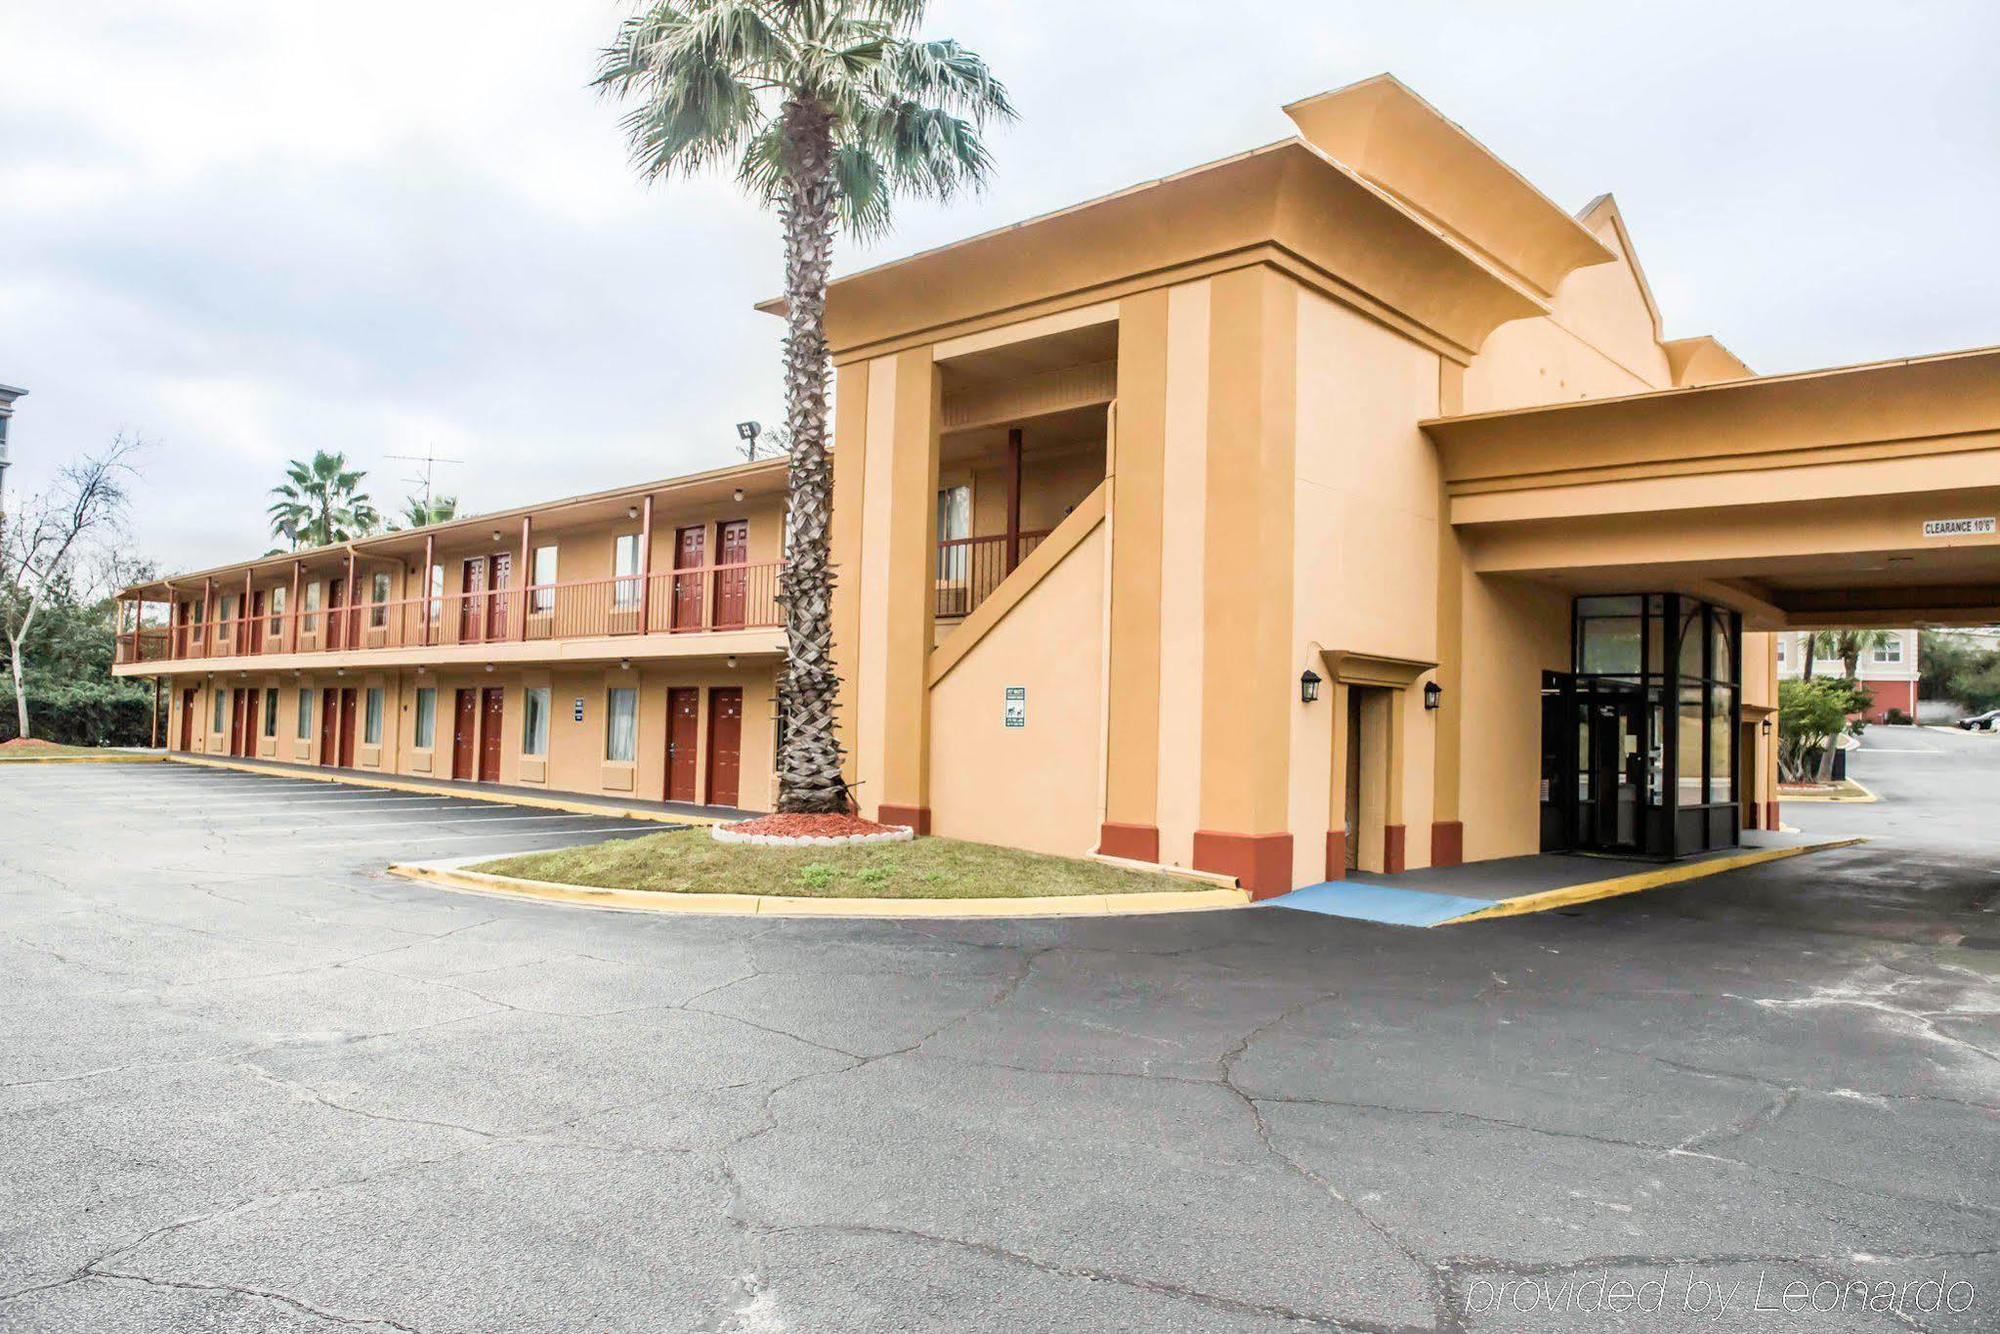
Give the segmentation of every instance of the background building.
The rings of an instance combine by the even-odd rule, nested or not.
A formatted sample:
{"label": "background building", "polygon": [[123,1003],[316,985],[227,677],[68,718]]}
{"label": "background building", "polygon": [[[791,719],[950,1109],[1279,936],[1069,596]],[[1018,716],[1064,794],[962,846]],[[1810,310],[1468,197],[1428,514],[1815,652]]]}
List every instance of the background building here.
{"label": "background building", "polygon": [[[1855,677],[1870,690],[1874,700],[1863,716],[1871,723],[1882,723],[1893,709],[1908,720],[1917,717],[1920,631],[1913,629],[1887,631],[1889,641],[1862,653]],[[1806,632],[1784,632],[1773,636],[1779,679],[1800,679],[1804,674]],[[1846,663],[1836,656],[1828,656],[1828,646],[1822,642],[1813,669],[1814,676],[1841,677],[1847,673]]]}

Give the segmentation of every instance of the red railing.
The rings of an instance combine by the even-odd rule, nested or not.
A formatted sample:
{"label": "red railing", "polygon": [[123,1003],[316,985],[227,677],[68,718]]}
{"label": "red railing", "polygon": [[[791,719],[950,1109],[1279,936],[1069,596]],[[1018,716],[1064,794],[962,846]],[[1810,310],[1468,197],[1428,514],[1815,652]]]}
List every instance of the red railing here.
{"label": "red railing", "polygon": [[939,541],[934,571],[936,592],[935,615],[943,619],[967,616],[1049,535],[1045,529],[1018,534],[1018,548],[1012,561],[1008,561],[1008,538],[1003,535]]}
{"label": "red railing", "polygon": [[120,632],[116,659],[120,664],[270,654],[363,651],[518,641],[537,641],[764,628],[783,624],[777,600],[779,561],[683,569],[669,572],[337,606]]}

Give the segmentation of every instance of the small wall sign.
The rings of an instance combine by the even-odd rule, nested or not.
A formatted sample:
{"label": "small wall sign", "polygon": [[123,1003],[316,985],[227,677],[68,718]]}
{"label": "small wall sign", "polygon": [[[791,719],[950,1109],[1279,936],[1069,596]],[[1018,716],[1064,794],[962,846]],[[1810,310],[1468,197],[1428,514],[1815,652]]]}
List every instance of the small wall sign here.
{"label": "small wall sign", "polygon": [[1950,519],[1937,519],[1925,521],[1922,534],[1927,538],[1951,537],[1981,535],[1992,535],[1996,533],[1996,517],[1985,517]]}
{"label": "small wall sign", "polygon": [[575,697],[573,707],[573,722],[583,723],[585,715],[585,702],[583,697]]}
{"label": "small wall sign", "polygon": [[1004,692],[1004,725],[1008,728],[1024,728],[1026,724],[1026,688],[1021,686],[1007,686]]}

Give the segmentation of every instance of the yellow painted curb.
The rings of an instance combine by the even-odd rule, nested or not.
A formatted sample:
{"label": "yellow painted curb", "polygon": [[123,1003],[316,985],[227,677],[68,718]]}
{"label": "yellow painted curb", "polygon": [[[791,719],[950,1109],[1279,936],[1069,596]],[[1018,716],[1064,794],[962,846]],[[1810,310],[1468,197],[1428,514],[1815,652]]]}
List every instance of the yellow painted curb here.
{"label": "yellow painted curb", "polygon": [[1870,841],[1865,837],[1854,837],[1798,846],[1751,850],[1732,856],[1663,867],[1657,870],[1551,890],[1498,901],[1490,906],[1435,924],[1441,926],[1526,914],[1693,881],[1732,870],[1817,852],[1852,846]]}
{"label": "yellow painted curb", "polygon": [[1777,799],[1780,805],[1795,803],[1818,803],[1863,804],[1879,802],[1880,798],[1874,792],[1854,779],[1841,780],[1858,791],[1859,795],[1817,794],[1803,794],[1785,791],[1781,788]]}
{"label": "yellow painted curb", "polygon": [[104,755],[42,755],[0,756],[0,765],[13,764],[52,764],[69,763],[96,764],[137,763],[162,763],[166,757],[158,755],[108,754]]}
{"label": "yellow painted curb", "polygon": [[1249,905],[1249,893],[1239,890],[1162,891],[1125,894],[962,899],[809,898],[793,896],[637,891],[538,881],[419,863],[397,863],[388,868],[392,874],[454,890],[618,910],[667,913],[874,918],[979,918],[1137,915],[1236,908]]}
{"label": "yellow painted curb", "polygon": [[419,795],[461,799],[536,809],[543,809],[608,818],[617,818],[676,825],[711,825],[723,822],[713,817],[669,812],[593,805],[587,802],[520,794],[472,791],[407,781],[365,777],[348,770],[337,770],[331,774],[239,764],[203,757],[173,756],[172,763],[285,778],[371,788]]}

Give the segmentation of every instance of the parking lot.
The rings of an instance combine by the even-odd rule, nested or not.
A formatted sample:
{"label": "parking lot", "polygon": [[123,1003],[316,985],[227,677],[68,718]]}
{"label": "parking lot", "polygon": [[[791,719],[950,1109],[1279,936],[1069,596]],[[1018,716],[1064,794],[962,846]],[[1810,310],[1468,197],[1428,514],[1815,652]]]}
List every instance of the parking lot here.
{"label": "parking lot", "polygon": [[[1270,910],[1124,919],[886,922],[619,914],[442,892],[383,874],[389,859],[502,852],[649,832],[644,824],[176,766],[46,766],[0,773],[0,1330],[907,1330],[911,1329],[1976,1330],[2000,1325],[2000,951],[1985,944],[2000,890],[1991,841],[1925,839],[1910,803],[1995,800],[2000,746],[1924,759],[1886,746],[1856,769],[1897,801],[1787,812],[1798,823],[1866,824],[1877,843],[1566,911],[1428,932]],[[1854,1282],[1904,1292],[1901,1310],[1856,1306]],[[1654,1304],[1616,1314],[1602,1304],[1622,1281]],[[1959,1309],[1915,1309],[1932,1281]],[[1784,1310],[1789,1284],[1823,1305]]]}
{"label": "parking lot", "polygon": [[47,766],[6,776],[55,811],[56,829],[70,832],[69,814],[81,821],[76,836],[94,842],[109,807],[131,841],[121,844],[147,859],[225,845],[232,857],[281,855],[327,866],[380,866],[386,861],[506,853],[659,832],[658,823],[497,803],[482,799],[428,795],[265,773],[168,763],[136,766]]}

